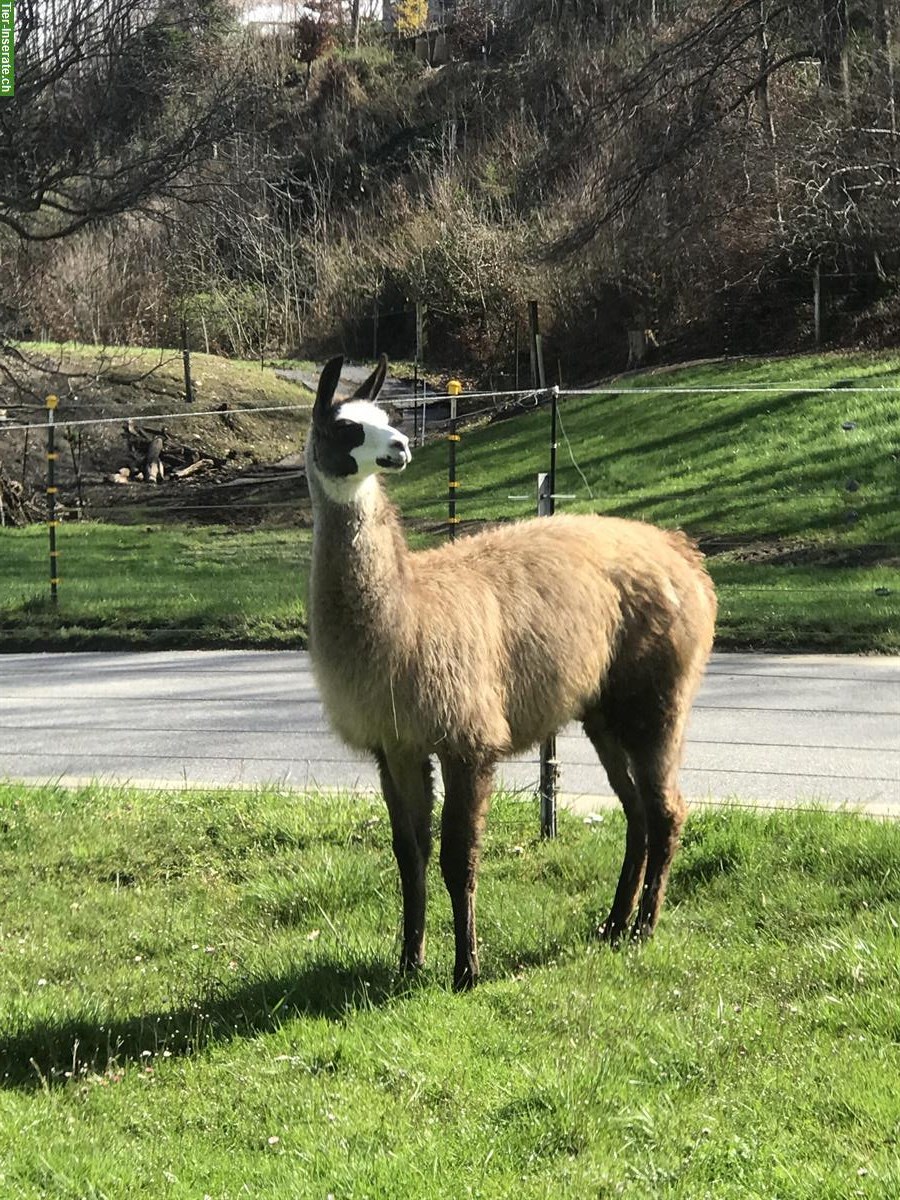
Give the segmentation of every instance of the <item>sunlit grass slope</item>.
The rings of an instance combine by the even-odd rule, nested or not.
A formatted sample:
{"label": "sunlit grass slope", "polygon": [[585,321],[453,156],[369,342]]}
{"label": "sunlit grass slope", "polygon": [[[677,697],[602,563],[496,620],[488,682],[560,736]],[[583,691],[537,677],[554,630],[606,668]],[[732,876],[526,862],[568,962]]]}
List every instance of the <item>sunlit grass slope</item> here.
{"label": "sunlit grass slope", "polygon": [[[562,398],[557,491],[575,497],[558,502],[562,511],[591,511],[682,527],[704,540],[715,554],[710,563],[721,593],[720,645],[898,650],[900,638],[900,356],[824,355],[815,357],[705,365],[623,379],[616,391]],[[535,475],[549,463],[550,415],[546,407],[465,431],[458,450],[461,515],[463,520],[521,516],[534,512],[534,501],[509,498],[535,494]],[[446,444],[435,443],[419,451],[411,468],[392,485],[404,515],[440,516],[446,469]]]}

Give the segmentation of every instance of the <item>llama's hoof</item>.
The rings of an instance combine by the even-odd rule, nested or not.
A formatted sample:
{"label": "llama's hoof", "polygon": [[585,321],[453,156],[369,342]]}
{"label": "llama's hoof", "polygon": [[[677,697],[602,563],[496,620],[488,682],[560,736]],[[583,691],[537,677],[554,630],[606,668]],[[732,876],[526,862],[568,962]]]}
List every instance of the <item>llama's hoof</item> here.
{"label": "llama's hoof", "polygon": [[620,948],[625,938],[628,926],[610,917],[598,928],[596,935],[598,940],[614,949]]}
{"label": "llama's hoof", "polygon": [[464,992],[472,990],[476,985],[478,977],[478,972],[472,970],[468,965],[465,969],[456,971],[453,980],[453,990],[457,992]]}
{"label": "llama's hoof", "polygon": [[401,958],[399,965],[399,973],[401,977],[413,977],[419,973],[423,968],[425,964],[424,957],[409,958],[405,956]]}
{"label": "llama's hoof", "polygon": [[639,917],[634,923],[630,932],[630,940],[634,943],[643,943],[650,939],[654,930],[654,924]]}

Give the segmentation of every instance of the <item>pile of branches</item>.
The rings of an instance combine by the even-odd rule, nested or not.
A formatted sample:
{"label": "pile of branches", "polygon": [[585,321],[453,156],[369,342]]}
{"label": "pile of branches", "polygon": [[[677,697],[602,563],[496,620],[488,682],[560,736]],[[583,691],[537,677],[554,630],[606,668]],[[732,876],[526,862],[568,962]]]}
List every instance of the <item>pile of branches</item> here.
{"label": "pile of branches", "polygon": [[38,519],[37,506],[33,498],[27,498],[21,483],[11,478],[6,474],[2,462],[0,462],[0,526],[8,526],[21,527],[29,524]]}

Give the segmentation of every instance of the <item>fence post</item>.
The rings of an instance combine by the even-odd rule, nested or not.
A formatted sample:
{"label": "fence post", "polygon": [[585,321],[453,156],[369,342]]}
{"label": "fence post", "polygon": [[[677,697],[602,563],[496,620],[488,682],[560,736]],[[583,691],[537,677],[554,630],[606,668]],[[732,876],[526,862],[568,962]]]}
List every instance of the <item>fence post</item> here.
{"label": "fence post", "polygon": [[426,309],[424,303],[417,301],[415,305],[415,341],[414,384],[413,405],[414,427],[413,446],[424,445],[425,403],[425,380],[422,380],[423,394],[421,431],[419,424],[418,408],[419,400],[419,368],[424,365],[425,327]]}
{"label": "fence post", "polygon": [[821,301],[821,265],[818,258],[814,264],[813,279],[813,310],[814,340],[815,348],[820,349],[822,340]]}
{"label": "fence post", "polygon": [[[541,836],[545,838],[555,837],[557,830],[557,796],[558,764],[556,754],[556,739],[553,735],[540,748],[540,814]],[[553,515],[555,504],[556,443],[556,398],[554,394],[551,416],[551,443],[550,472],[538,474],[538,516]],[[539,321],[538,301],[529,301],[530,347],[531,353],[532,383],[535,389],[546,389],[546,381]]]}
{"label": "fence post", "polygon": [[[552,736],[542,744],[540,752],[540,828],[542,838],[554,838],[557,832],[557,804],[558,762],[556,754],[556,737]],[[537,511],[539,517],[551,515],[553,510],[553,497],[550,473],[540,473],[537,477]]]}
{"label": "fence post", "polygon": [[78,512],[79,520],[84,520],[84,498],[81,472],[80,468],[82,459],[82,432],[80,427],[77,434],[78,448],[77,454],[71,434],[68,438],[68,442],[75,476],[78,498]]}
{"label": "fence post", "polygon": [[529,306],[532,377],[532,383],[535,388],[546,389],[546,382],[541,335],[539,329],[538,301],[534,300],[529,302]]}
{"label": "fence post", "polygon": [[56,517],[56,503],[57,489],[55,477],[55,468],[58,457],[55,444],[55,410],[58,404],[58,396],[51,394],[46,397],[47,419],[47,481],[46,492],[48,504],[49,561],[50,569],[50,596],[52,604],[56,605],[58,601],[57,587],[59,582],[58,571],[58,554],[56,538],[56,531],[58,524]]}
{"label": "fence post", "polygon": [[190,350],[187,320],[184,313],[181,318],[181,331],[183,366],[184,370],[185,396],[185,400],[187,404],[192,404],[194,399],[191,373]]}
{"label": "fence post", "polygon": [[[556,755],[556,740],[554,735],[542,744],[540,752],[540,814],[541,836],[545,838],[555,837],[557,829],[557,787],[558,765]],[[535,388],[546,389],[546,383],[541,336],[539,328],[539,317],[538,302],[533,300],[529,302],[529,313],[532,384]],[[538,474],[538,516],[550,516],[554,510],[555,482],[555,433],[556,412],[554,404],[552,421],[550,473]]]}
{"label": "fence post", "polygon": [[457,429],[457,398],[463,389],[460,380],[453,379],[448,382],[447,391],[450,398],[450,416],[448,440],[448,519],[450,540],[455,540],[458,521],[457,508],[458,480],[457,475],[457,447],[460,439]]}

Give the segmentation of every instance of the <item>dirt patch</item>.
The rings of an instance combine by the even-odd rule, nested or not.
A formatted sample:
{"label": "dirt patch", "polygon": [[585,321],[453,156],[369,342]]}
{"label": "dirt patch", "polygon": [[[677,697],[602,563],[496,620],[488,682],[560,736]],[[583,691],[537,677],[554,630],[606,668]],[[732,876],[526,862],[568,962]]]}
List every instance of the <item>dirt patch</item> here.
{"label": "dirt patch", "polygon": [[774,536],[766,538],[722,535],[701,535],[697,539],[701,549],[708,557],[728,556],[734,562],[791,567],[900,567],[900,557],[894,544],[868,543],[841,546],[810,542],[806,543]]}
{"label": "dirt patch", "polygon": [[151,523],[160,524],[174,523],[227,525],[238,528],[293,526],[306,527],[312,523],[305,475],[300,467],[288,465],[253,466],[245,469],[227,465],[188,480],[167,480],[157,486],[120,489],[98,487],[86,490],[86,513],[119,524]]}
{"label": "dirt patch", "polygon": [[[274,370],[204,355],[192,355],[193,402],[186,401],[182,356],[172,351],[104,350],[83,347],[55,351],[25,345],[5,351],[0,363],[0,472],[33,520],[43,517],[47,459],[46,395],[60,397],[56,415],[56,472],[61,518],[82,514],[100,519],[140,520],[148,509],[158,520],[204,519],[246,524],[253,512],[242,507],[242,517],[228,513],[234,499],[262,501],[269,490],[274,504],[297,494],[286,486],[290,475],[295,481],[301,465],[295,461],[304,440],[312,398],[306,387],[277,376]],[[242,491],[235,481],[246,474],[248,480]]]}

